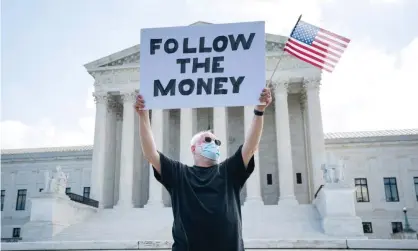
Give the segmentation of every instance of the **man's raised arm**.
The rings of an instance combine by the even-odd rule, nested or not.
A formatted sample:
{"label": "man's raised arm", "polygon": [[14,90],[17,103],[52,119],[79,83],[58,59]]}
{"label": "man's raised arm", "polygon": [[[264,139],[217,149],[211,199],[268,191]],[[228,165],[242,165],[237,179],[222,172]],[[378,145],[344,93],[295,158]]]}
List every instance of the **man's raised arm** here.
{"label": "man's raised arm", "polygon": [[138,95],[135,105],[135,109],[139,116],[139,126],[140,138],[143,154],[143,155],[153,166],[159,174],[161,174],[161,170],[160,157],[155,144],[152,132],[149,115],[149,110],[144,110],[145,104],[144,106],[144,101],[141,95]]}
{"label": "man's raised arm", "polygon": [[242,155],[245,166],[247,166],[254,153],[258,148],[262,133],[263,129],[264,119],[264,112],[267,107],[271,102],[272,99],[270,89],[266,88],[262,91],[259,101],[265,104],[263,105],[258,105],[255,107],[254,116],[246,136],[244,144],[242,148]]}

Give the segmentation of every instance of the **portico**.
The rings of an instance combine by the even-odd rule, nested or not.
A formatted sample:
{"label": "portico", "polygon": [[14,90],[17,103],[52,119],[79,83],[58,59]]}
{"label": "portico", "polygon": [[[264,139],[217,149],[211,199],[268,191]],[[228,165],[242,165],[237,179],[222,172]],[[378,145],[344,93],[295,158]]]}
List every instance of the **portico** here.
{"label": "portico", "polygon": [[[269,79],[279,59],[283,58],[270,86],[273,90],[274,101],[265,114],[265,128],[259,149],[255,155],[256,169],[248,181],[242,195],[243,205],[256,205],[273,204],[286,205],[309,204],[322,181],[321,165],[324,160],[324,145],[319,97],[320,71],[289,55],[282,55],[285,38],[281,36],[266,34],[266,78]],[[133,108],[136,96],[140,89],[139,76],[139,46],[135,46],[85,65],[88,71],[95,79],[95,90],[93,94],[96,104],[96,120],[91,181],[92,185],[92,197],[100,202],[100,208],[163,207],[171,204],[167,192],[155,179],[151,168],[142,155],[139,142],[139,129],[138,119]],[[222,160],[235,152],[245,139],[245,135],[253,117],[253,106],[247,107],[224,107],[191,109],[155,110],[150,111],[152,128],[157,148],[169,156],[190,165],[194,163],[190,151],[190,139],[197,131],[212,129],[223,144],[221,151]],[[296,184],[296,173],[302,177],[303,184]]]}
{"label": "portico", "polygon": [[[148,179],[148,191],[141,191],[139,195],[148,197],[143,199],[147,201],[144,206],[163,207],[164,203],[163,192],[164,188],[154,179],[151,167],[144,166],[142,158],[134,158],[141,155],[139,144],[135,144],[134,140],[138,138],[138,125],[135,121],[135,115],[133,105],[137,91],[132,92],[115,95],[108,93],[94,93],[97,108],[95,142],[93,154],[92,185],[92,197],[100,202],[100,208],[132,208],[138,206],[138,201],[133,196],[134,183]],[[153,133],[157,148],[171,157],[192,165],[192,158],[190,151],[190,139],[196,131],[204,130],[209,126],[224,144],[221,151],[222,160],[234,152],[238,145],[243,143],[247,131],[253,117],[253,106],[248,107],[220,108],[207,109],[213,119],[202,122],[205,118],[204,114],[199,109],[163,110],[154,110],[150,112]],[[271,127],[273,121],[276,139],[276,145],[267,146],[277,152],[274,166],[277,170],[278,176],[272,179],[278,181],[279,189],[279,204],[298,204],[295,193],[295,175],[292,151],[292,146],[290,122],[289,107],[289,92],[292,84],[285,81],[274,82],[274,103],[270,109],[272,114],[266,112],[266,116],[272,116],[274,120],[266,119],[266,127]],[[247,182],[244,200],[244,205],[251,204],[263,205],[263,185],[265,181],[261,159],[266,155],[265,146],[261,146],[259,151],[255,155],[256,170]],[[309,127],[309,118],[315,117],[311,113],[319,109],[314,107],[319,105],[319,99],[310,97],[319,93],[313,90],[313,82],[305,81],[302,90],[307,101],[303,104],[308,121],[304,121],[303,126],[313,131],[323,127],[315,124],[315,119]],[[244,127],[241,136],[229,133],[234,127],[237,112],[242,114],[240,123]],[[319,171],[321,162],[320,150],[315,147],[311,159],[305,159],[309,163],[316,163]],[[175,133],[175,128],[164,129],[164,125],[179,124],[179,141],[174,143],[169,133]],[[318,146],[322,141],[312,138],[305,139],[309,147]],[[118,191],[118,199],[115,204],[113,198],[114,184],[119,184]],[[312,170],[311,184],[315,185],[317,172]],[[122,120],[122,125],[119,129],[116,125],[118,117]],[[140,179],[134,179],[139,175],[134,175],[138,170]],[[122,137],[117,141],[117,134]],[[172,149],[167,153],[164,149]],[[290,95],[301,95],[298,93]],[[148,168],[148,172],[143,171]],[[232,112],[233,116],[228,115]]]}

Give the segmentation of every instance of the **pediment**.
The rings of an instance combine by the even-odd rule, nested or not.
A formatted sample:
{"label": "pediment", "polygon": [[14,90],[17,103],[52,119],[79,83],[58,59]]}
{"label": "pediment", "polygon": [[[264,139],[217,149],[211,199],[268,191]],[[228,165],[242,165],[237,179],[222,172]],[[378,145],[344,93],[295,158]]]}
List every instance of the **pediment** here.
{"label": "pediment", "polygon": [[[98,68],[107,67],[112,67],[126,65],[138,65],[140,56],[140,45],[138,44],[128,48],[91,62],[84,65],[87,70],[91,71]],[[266,52],[281,52],[288,37],[272,34],[266,33],[265,38],[265,46]],[[200,21],[193,23],[189,26],[200,25],[209,25],[213,23],[211,23]]]}
{"label": "pediment", "polygon": [[140,51],[140,47],[139,44],[136,45],[123,50],[104,57],[91,62],[84,65],[84,66],[88,71],[103,67],[108,67],[124,65],[133,64],[139,64]]}
{"label": "pediment", "polygon": [[202,21],[198,21],[189,25],[190,26],[205,25],[209,25],[214,23],[212,23]]}

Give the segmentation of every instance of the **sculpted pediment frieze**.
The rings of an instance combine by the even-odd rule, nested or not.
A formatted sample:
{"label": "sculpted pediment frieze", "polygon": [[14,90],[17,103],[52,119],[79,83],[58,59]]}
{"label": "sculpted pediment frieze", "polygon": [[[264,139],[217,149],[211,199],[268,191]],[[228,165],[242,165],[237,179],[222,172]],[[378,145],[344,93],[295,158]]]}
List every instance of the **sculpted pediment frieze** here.
{"label": "sculpted pediment frieze", "polygon": [[[278,62],[279,62],[279,64],[277,68],[277,70],[281,70],[283,71],[296,69],[305,68],[312,68],[313,66],[289,54],[285,54],[281,56],[276,56],[268,57],[266,63],[266,71],[273,71],[275,68]],[[281,60],[280,62],[278,61]]]}
{"label": "sculpted pediment frieze", "polygon": [[101,65],[100,67],[108,67],[125,65],[130,64],[139,64],[140,54],[140,52],[137,52],[130,55],[114,61]]}
{"label": "sculpted pediment frieze", "polygon": [[275,42],[267,41],[266,40],[265,47],[266,52],[280,52],[282,51],[284,47],[284,43]]}

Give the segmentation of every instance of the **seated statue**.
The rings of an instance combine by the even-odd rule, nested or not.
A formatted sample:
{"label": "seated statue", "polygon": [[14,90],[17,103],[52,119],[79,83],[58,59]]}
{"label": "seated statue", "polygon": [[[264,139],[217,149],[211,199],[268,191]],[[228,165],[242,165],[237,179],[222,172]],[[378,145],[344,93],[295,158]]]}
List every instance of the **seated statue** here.
{"label": "seated statue", "polygon": [[55,171],[53,173],[51,177],[48,170],[45,173],[45,187],[44,191],[48,193],[52,193],[65,195],[65,191],[66,189],[69,176],[62,171],[60,166],[57,166]]}
{"label": "seated statue", "polygon": [[344,172],[345,164],[340,160],[338,164],[333,164],[329,163],[325,164],[322,164],[321,168],[323,171],[323,176],[325,183],[342,183],[344,180]]}

